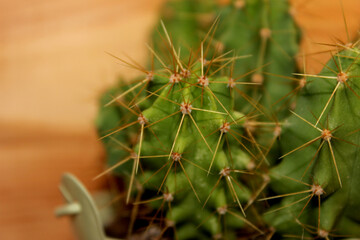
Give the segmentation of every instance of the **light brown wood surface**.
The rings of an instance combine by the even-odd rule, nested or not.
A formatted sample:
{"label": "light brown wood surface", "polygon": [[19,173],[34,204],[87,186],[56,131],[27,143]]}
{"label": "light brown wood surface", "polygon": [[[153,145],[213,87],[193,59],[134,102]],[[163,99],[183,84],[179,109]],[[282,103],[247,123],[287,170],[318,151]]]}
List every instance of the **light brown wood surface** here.
{"label": "light brown wood surface", "polygon": [[[54,207],[62,202],[61,196],[57,188],[62,172],[67,171],[75,173],[92,191],[101,188],[106,184],[102,181],[94,182],[90,179],[102,170],[102,149],[96,138],[93,123],[97,108],[96,101],[101,91],[112,84],[120,73],[127,79],[137,74],[122,67],[103,52],[107,51],[119,55],[127,54],[144,63],[146,56],[145,42],[157,18],[156,14],[163,0],[79,0],[75,1],[63,0],[46,1],[42,0],[0,1],[0,174],[0,239],[12,240],[25,239],[73,239],[67,219],[55,219],[53,215]],[[296,9],[296,18],[304,30],[303,48],[306,53],[322,51],[325,47],[314,43],[331,42],[337,37],[347,41],[339,0],[326,0],[292,1]],[[356,35],[360,21],[360,0],[343,0],[351,39]],[[307,59],[308,71],[317,72],[321,66],[318,60],[323,62],[329,58],[329,54],[311,56]]]}
{"label": "light brown wood surface", "polygon": [[11,240],[34,239],[38,240],[74,239],[68,219],[55,219],[54,208],[62,203],[62,197],[58,189],[58,185],[63,172],[68,171],[74,173],[92,190],[100,189],[105,183],[101,181],[92,182],[92,178],[100,172],[103,166],[101,148],[94,129],[94,119],[97,109],[96,101],[101,91],[115,82],[120,72],[136,74],[119,66],[114,59],[105,54],[105,50],[120,55],[124,52],[141,61],[146,57],[145,42],[151,29],[157,18],[156,14],[160,6],[161,0],[104,0],[49,1],[41,0],[28,1],[24,0],[0,1],[0,174],[0,240]]}
{"label": "light brown wood surface", "polygon": [[[341,42],[346,43],[353,42],[360,38],[360,0],[290,0],[293,10],[295,18],[302,31],[302,38],[301,47],[299,55],[306,55],[306,72],[316,74],[323,68],[323,64],[327,62],[331,57],[331,54],[327,51],[330,49],[335,49],[335,47],[331,47],[323,44],[333,44]],[[299,66],[303,66],[303,60],[299,58]]]}

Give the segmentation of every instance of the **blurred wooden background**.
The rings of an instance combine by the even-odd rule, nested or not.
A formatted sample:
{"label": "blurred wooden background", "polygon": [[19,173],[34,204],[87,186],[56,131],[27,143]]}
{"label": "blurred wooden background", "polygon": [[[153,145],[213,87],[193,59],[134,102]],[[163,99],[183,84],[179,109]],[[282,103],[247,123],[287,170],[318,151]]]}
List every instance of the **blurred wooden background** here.
{"label": "blurred wooden background", "polygon": [[[121,75],[129,78],[137,74],[122,67],[103,52],[107,51],[119,55],[125,53],[143,63],[146,57],[145,43],[153,25],[157,19],[157,13],[163,0],[79,0],[75,1],[14,0],[0,2],[0,187],[0,239],[12,240],[25,239],[74,239],[71,232],[67,219],[55,219],[52,210],[63,201],[57,187],[62,173],[66,171],[73,172],[93,191],[102,188],[105,183],[91,180],[103,167],[101,146],[97,140],[93,124],[97,109],[96,101],[101,91],[115,82],[117,76]],[[315,43],[332,42],[338,38],[347,41],[346,33],[339,0],[294,0],[292,3],[297,21],[304,30],[302,48],[307,53],[322,51],[327,47]],[[346,17],[351,38],[356,37],[360,22],[360,0],[343,0]],[[329,53],[320,55],[310,55],[307,59],[308,71],[315,72],[322,68],[318,60],[325,62],[329,57]]]}

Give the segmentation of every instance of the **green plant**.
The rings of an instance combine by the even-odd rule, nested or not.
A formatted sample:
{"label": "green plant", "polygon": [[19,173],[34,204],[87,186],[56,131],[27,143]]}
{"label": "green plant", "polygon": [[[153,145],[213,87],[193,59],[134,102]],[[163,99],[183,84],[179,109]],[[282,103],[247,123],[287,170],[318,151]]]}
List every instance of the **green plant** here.
{"label": "green plant", "polygon": [[[287,196],[273,209],[294,203],[300,199],[303,204],[297,203],[292,210],[288,209],[281,215],[269,216],[269,221],[276,222],[275,227],[284,233],[292,234],[296,233],[300,235],[304,227],[307,231],[305,236],[311,236],[311,233],[323,237],[342,235],[360,236],[359,215],[359,192],[357,188],[359,181],[358,177],[359,169],[359,113],[356,109],[359,102],[359,76],[360,71],[359,48],[352,46],[335,54],[320,73],[315,76],[303,74],[307,83],[301,92],[297,104],[297,108],[287,123],[282,136],[282,149],[285,154],[282,162],[271,170],[273,174],[272,189],[280,194],[298,193],[298,196]],[[283,185],[283,180],[280,176],[285,176],[298,180],[288,181]],[[298,218],[292,229],[288,221],[294,217]],[[315,204],[310,202],[310,198],[316,198]]]}
{"label": "green plant", "polygon": [[[154,202],[150,201],[152,206],[160,210],[167,209],[167,224],[175,222],[179,239],[198,238],[203,238],[222,233],[222,226],[211,212],[216,209],[222,214],[229,212],[228,217],[241,219],[229,225],[229,236],[234,235],[233,230],[240,227],[246,223],[256,231],[262,233],[260,229],[245,219],[242,205],[250,196],[250,190],[237,179],[236,175],[253,174],[245,170],[250,161],[250,155],[255,156],[239,139],[246,119],[245,115],[233,109],[234,102],[231,86],[238,81],[224,75],[216,76],[221,68],[212,68],[210,64],[206,67],[195,58],[195,62],[189,61],[187,65],[183,64],[169,41],[174,68],[170,69],[164,66],[162,70],[153,73],[148,79],[149,83],[146,96],[142,99],[129,99],[132,104],[116,97],[111,100],[130,112],[133,116],[130,124],[125,124],[116,130],[104,135],[108,140],[107,145],[118,144],[129,151],[129,157],[123,160],[124,166],[121,170],[130,173],[128,199],[129,201],[135,175],[145,189],[144,195],[153,196],[161,192],[160,197],[156,197]],[[106,115],[100,114],[101,126],[107,121],[111,111],[113,127],[121,117],[118,113],[118,106],[113,105],[103,110]],[[140,134],[133,147],[125,145],[121,142],[129,142],[129,135],[135,132],[140,124]],[[110,159],[118,159],[117,153],[109,152]],[[121,129],[127,132],[115,136]],[[230,207],[235,199],[236,204],[231,211]],[[129,129],[131,125],[136,125],[135,130]]]}
{"label": "green plant", "polygon": [[[294,56],[298,53],[299,32],[292,18],[289,6],[286,0],[275,1],[259,0],[247,1],[243,0],[231,1],[209,1],[197,0],[195,5],[192,0],[178,1],[171,1],[164,7],[162,14],[176,46],[195,48],[205,35],[207,30],[217,18],[221,19],[213,38],[212,45],[208,51],[216,51],[220,54],[231,52],[237,56],[252,56],[245,61],[235,61],[232,73],[237,76],[245,75],[243,80],[257,84],[257,86],[244,90],[248,95],[257,100],[264,106],[280,118],[288,112],[282,114],[278,112],[283,110],[283,106],[274,104],[293,88],[284,77],[291,77],[295,69]],[[168,51],[163,44],[157,30],[153,37],[156,51],[161,52]],[[243,105],[248,103],[237,99],[238,104]],[[205,59],[207,63],[211,59]],[[213,56],[208,53],[208,57]]]}
{"label": "green plant", "polygon": [[[335,234],[349,234],[359,236],[358,224],[360,220],[355,210],[359,208],[357,185],[359,167],[357,161],[359,134],[357,130],[359,88],[356,81],[360,74],[358,57],[360,53],[355,44],[350,45],[334,44],[336,48],[344,50],[335,54],[319,75],[299,74],[301,78],[290,77],[295,67],[293,56],[297,53],[297,32],[289,13],[286,1],[275,2],[255,0],[236,2],[219,6],[215,1],[199,1],[195,8],[191,1],[171,1],[164,11],[165,24],[161,22],[154,37],[154,46],[149,48],[152,58],[149,68],[145,68],[134,61],[115,57],[124,64],[143,73],[144,77],[128,85],[114,87],[103,96],[101,103],[106,108],[101,108],[97,121],[99,132],[107,152],[109,169],[100,175],[113,171],[115,175],[125,176],[128,188],[126,202],[132,202],[134,216],[142,205],[151,210],[144,215],[148,218],[146,232],[158,227],[162,230],[155,236],[174,236],[179,239],[200,239],[215,238],[234,239],[238,237],[266,239],[290,236],[294,238],[331,237],[331,230],[338,230]],[[293,113],[287,110],[295,100],[297,107]],[[136,218],[132,216],[129,227],[131,233]],[[283,83],[290,79],[299,85],[293,86]],[[288,99],[289,93],[298,94],[296,99]],[[271,203],[270,211],[265,201]]]}

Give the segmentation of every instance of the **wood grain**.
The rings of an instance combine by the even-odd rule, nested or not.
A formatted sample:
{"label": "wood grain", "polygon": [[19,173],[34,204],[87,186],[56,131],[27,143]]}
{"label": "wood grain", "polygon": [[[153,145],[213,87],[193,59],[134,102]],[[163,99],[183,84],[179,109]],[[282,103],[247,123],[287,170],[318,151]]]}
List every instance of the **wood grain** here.
{"label": "wood grain", "polygon": [[[291,0],[294,11],[294,16],[302,31],[302,38],[300,55],[306,55],[305,64],[306,62],[306,72],[314,74],[318,73],[323,68],[323,64],[327,62],[331,57],[331,54],[327,50],[336,48],[324,45],[324,43],[331,44],[339,43],[341,41],[345,43],[355,42],[360,36],[360,1],[356,0]],[[298,57],[299,66],[303,66],[303,59]]]}
{"label": "wood grain", "polygon": [[62,204],[62,197],[57,188],[62,172],[69,171],[78,176],[93,191],[105,185],[103,181],[94,182],[90,180],[99,173],[103,166],[103,153],[94,130],[94,118],[97,108],[96,101],[101,91],[116,81],[120,72],[127,74],[126,78],[130,78],[134,73],[118,65],[105,51],[120,55],[124,52],[143,62],[146,56],[144,44],[151,28],[157,18],[156,14],[160,5],[160,0],[151,1],[141,0],[128,1],[124,0],[56,1],[33,0],[0,1],[0,110],[0,173],[0,239],[8,240],[33,239],[74,239],[68,219],[56,219],[53,214],[56,206]]}
{"label": "wood grain", "polygon": [[[162,0],[79,0],[75,1],[65,0],[46,1],[42,0],[0,1],[0,173],[0,239],[12,240],[23,239],[74,239],[66,219],[55,219],[53,215],[54,207],[62,202],[61,196],[57,188],[61,175],[65,171],[74,172],[92,191],[104,187],[104,181],[95,182],[91,180],[102,168],[103,152],[96,138],[93,122],[97,107],[96,100],[101,91],[116,81],[117,76],[121,75],[125,78],[130,78],[137,73],[125,69],[104,53],[106,51],[119,55],[127,54],[143,63],[147,55],[144,44],[156,19],[156,15]],[[339,0],[293,1],[296,19],[304,30],[302,48],[305,53],[321,52],[325,47],[315,43],[332,41],[336,38],[347,40]],[[355,36],[360,24],[360,0],[343,0],[351,39]],[[316,72],[321,68],[321,63],[329,59],[329,54],[307,56],[307,71]]]}

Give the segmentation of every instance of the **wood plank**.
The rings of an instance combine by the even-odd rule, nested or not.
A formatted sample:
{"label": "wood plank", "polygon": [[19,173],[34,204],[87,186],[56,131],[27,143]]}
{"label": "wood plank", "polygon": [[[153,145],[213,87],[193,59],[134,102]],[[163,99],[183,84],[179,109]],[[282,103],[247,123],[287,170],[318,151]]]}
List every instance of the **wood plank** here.
{"label": "wood plank", "polygon": [[77,175],[91,191],[105,186],[103,181],[94,182],[90,180],[103,169],[103,153],[94,130],[93,122],[97,109],[97,99],[101,91],[116,81],[119,73],[127,73],[127,79],[136,74],[120,66],[110,57],[106,55],[105,50],[117,54],[127,53],[142,62],[146,56],[144,43],[156,19],[156,13],[160,5],[160,0],[151,1],[141,0],[132,1],[120,0],[99,1],[101,0],[53,1],[38,0],[34,1],[17,0],[0,2],[0,30],[0,106],[2,110],[0,114],[0,189],[0,239],[12,240],[27,239],[74,239],[68,219],[56,219],[53,214],[56,206],[62,204],[62,197],[57,187],[62,173],[68,171]]}

